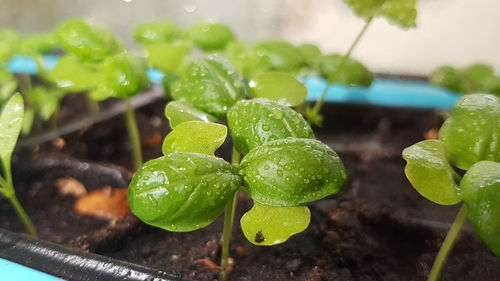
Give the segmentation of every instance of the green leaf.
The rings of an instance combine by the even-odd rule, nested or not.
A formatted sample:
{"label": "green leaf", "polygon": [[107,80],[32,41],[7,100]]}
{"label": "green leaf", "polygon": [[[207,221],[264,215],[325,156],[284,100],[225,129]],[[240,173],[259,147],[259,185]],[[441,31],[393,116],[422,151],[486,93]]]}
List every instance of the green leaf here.
{"label": "green leaf", "polygon": [[275,206],[296,206],[321,199],[325,197],[339,192],[345,183],[347,178],[345,169],[338,155],[327,146],[319,141],[311,139],[287,138],[266,143],[253,149],[242,159],[240,172],[244,177],[246,184],[244,191],[249,193],[253,200],[263,204]]}
{"label": "green leaf", "polygon": [[112,56],[105,59],[101,67],[101,75],[97,87],[97,92],[110,93],[110,96],[123,98],[127,98],[136,95],[149,86],[149,81],[147,75],[147,65],[143,58],[127,53],[123,53]]}
{"label": "green leaf", "polygon": [[403,150],[403,157],[407,162],[405,169],[405,173],[412,186],[423,196],[429,200],[442,205],[452,205],[461,201],[458,191],[457,182],[459,178],[448,161],[444,143],[438,140],[426,140],[415,144]]}
{"label": "green leaf", "polygon": [[173,129],[180,124],[184,122],[191,121],[200,121],[216,123],[218,120],[213,116],[195,108],[187,102],[181,101],[173,101],[168,103],[165,109],[165,116],[168,118],[170,126]]}
{"label": "green leaf", "polygon": [[298,45],[298,49],[302,55],[304,63],[309,67],[315,69],[317,69],[322,55],[321,50],[316,45],[310,44],[303,44],[299,46]]}
{"label": "green leaf", "polygon": [[130,184],[128,197],[133,213],[146,223],[171,231],[183,232],[195,230],[204,227],[214,221],[223,211],[228,200],[232,198],[240,183],[240,177],[235,174],[232,165],[222,159],[207,155],[194,153],[173,153],[147,162],[134,176]]}
{"label": "green leaf", "polygon": [[3,100],[4,101],[13,95],[13,94],[16,90],[18,86],[17,80],[13,79],[12,80],[8,80],[3,82],[1,80],[0,83],[0,104],[3,104]]}
{"label": "green leaf", "polygon": [[152,21],[140,25],[135,29],[134,34],[134,39],[139,42],[143,44],[148,44],[164,42],[172,42],[178,39],[182,38],[183,33],[182,29],[178,26],[170,22],[166,21]]}
{"label": "green leaf", "polygon": [[254,98],[266,98],[280,102],[290,106],[296,106],[302,104],[305,100],[307,96],[307,88],[293,76],[286,73],[274,72],[270,72],[266,73],[263,73],[257,76],[249,83],[250,87],[250,95]]}
{"label": "green leaf", "polygon": [[37,34],[22,38],[20,44],[18,53],[28,55],[39,55],[47,53],[59,47],[59,43],[57,35],[53,32],[43,33]]}
{"label": "green leaf", "polygon": [[292,109],[282,104],[268,99],[259,98],[251,100],[242,100],[230,109],[227,116],[229,128],[233,137],[234,146],[241,154],[246,154],[252,149],[268,142],[289,137],[304,138],[315,138],[311,128],[301,115]]}
{"label": "green leaf", "polygon": [[176,72],[184,60],[186,56],[190,54],[192,47],[190,43],[186,42],[176,42],[172,43],[158,42],[160,43],[149,44],[145,46],[146,52],[147,52],[148,60],[152,66],[163,71],[163,72],[168,73]]}
{"label": "green leaf", "polygon": [[500,162],[500,98],[492,95],[480,94],[464,95],[457,103],[452,110],[451,117],[447,119],[441,128],[439,133],[440,139],[444,142],[446,150],[449,155],[450,162],[461,169],[466,170],[474,164],[482,160],[490,160]]}
{"label": "green leaf", "polygon": [[344,56],[337,54],[332,54],[330,55],[326,55],[321,58],[320,67],[320,74],[331,83],[337,83],[350,86],[362,86],[366,87],[370,86],[374,78],[372,73],[363,65],[359,62],[351,58],[344,59]]}
{"label": "green leaf", "polygon": [[93,88],[97,85],[98,75],[97,70],[95,66],[91,64],[86,64],[80,61],[76,58],[71,56],[63,56],[57,63],[50,76],[53,81],[55,81],[58,86],[59,87],[65,90],[78,92],[83,91],[87,91]]}
{"label": "green leaf", "polygon": [[468,213],[468,217],[481,238],[496,255],[500,257],[500,167],[500,163],[489,161],[482,161],[473,165],[465,174],[460,184],[461,194],[464,201],[467,207]]}
{"label": "green leaf", "polygon": [[11,97],[3,107],[2,111],[0,114],[0,158],[5,174],[10,173],[11,161],[12,154],[13,152],[23,124],[24,106],[24,102],[21,94],[17,93]]}
{"label": "green leaf", "polygon": [[11,30],[5,29],[0,29],[0,63],[7,63],[16,52],[19,46],[21,38],[17,33]]}
{"label": "green leaf", "polygon": [[447,89],[459,93],[463,93],[462,84],[462,73],[458,70],[450,66],[441,66],[432,73],[429,78],[430,83]]}
{"label": "green leaf", "polygon": [[89,24],[82,20],[76,20],[70,20],[64,23],[57,29],[56,33],[60,42],[65,50],[69,53],[79,58],[80,60],[85,61],[99,62],[109,56],[123,51],[123,47],[113,36],[109,31]]}
{"label": "green leaf", "polygon": [[44,87],[39,87],[39,86],[31,89],[27,94],[27,99],[36,109],[38,115],[45,121],[51,118],[54,113],[59,109],[60,102],[63,97],[65,93],[59,89],[55,89]]}
{"label": "green leaf", "polygon": [[217,23],[205,22],[201,22],[194,25],[187,30],[187,34],[188,38],[192,40],[194,44],[206,51],[213,51],[220,50],[224,49],[226,45],[230,42],[234,40],[234,35],[230,28],[222,24]]}
{"label": "green leaf", "polygon": [[301,53],[296,47],[289,43],[284,41],[274,40],[270,40],[266,41],[262,41],[255,44],[253,48],[257,55],[267,57],[270,62],[271,66],[270,70],[274,71],[287,72],[296,72],[300,69],[303,64],[303,58]]}
{"label": "green leaf", "polygon": [[227,135],[227,127],[223,125],[201,121],[188,121],[180,124],[173,129],[166,137],[163,143],[162,150],[165,155],[174,152],[190,152],[214,155],[215,151],[224,143]]}
{"label": "green leaf", "polygon": [[259,56],[256,51],[252,48],[248,49],[244,42],[232,42],[227,45],[226,51],[226,55],[229,61],[236,69],[240,73],[245,77],[253,77],[260,73],[270,70],[271,63],[268,57],[264,56]]}
{"label": "green leaf", "polygon": [[234,105],[239,100],[243,99],[245,94],[243,84],[237,74],[229,70],[219,63],[210,59],[203,59],[191,63],[187,66],[181,79],[175,82],[172,86],[172,96],[175,100],[179,100],[183,99],[188,101],[197,108],[214,115],[218,117],[222,117],[226,115],[228,109]]}
{"label": "green leaf", "polygon": [[416,27],[416,18],[417,14],[416,5],[416,0],[343,0],[353,11],[356,15],[366,20],[368,20],[374,17],[386,17],[391,23],[395,24],[404,29]]}
{"label": "green leaf", "polygon": [[269,206],[254,202],[254,205],[251,210],[244,214],[240,221],[243,232],[248,241],[256,245],[269,246],[279,244],[285,242],[293,235],[304,231],[308,226],[310,222],[310,212],[307,206],[285,207]]}
{"label": "green leaf", "polygon": [[21,130],[21,134],[24,135],[28,135],[31,133],[33,125],[35,118],[35,112],[34,108],[28,107],[29,108],[25,108],[23,119],[23,122]]}

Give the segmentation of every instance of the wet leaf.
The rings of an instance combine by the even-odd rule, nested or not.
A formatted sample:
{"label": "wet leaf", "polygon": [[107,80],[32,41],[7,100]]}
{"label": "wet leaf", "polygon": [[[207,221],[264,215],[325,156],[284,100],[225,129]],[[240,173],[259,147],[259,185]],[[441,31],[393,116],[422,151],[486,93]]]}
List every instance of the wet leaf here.
{"label": "wet leaf", "polygon": [[5,174],[10,173],[11,161],[12,154],[16,145],[23,124],[24,110],[24,102],[20,93],[15,93],[4,105],[0,114],[0,158]]}
{"label": "wet leaf", "polygon": [[183,37],[183,33],[182,29],[178,26],[170,22],[166,21],[152,21],[140,25],[135,29],[134,34],[134,39],[139,42],[146,45],[155,43],[166,42],[172,42]]}
{"label": "wet leaf", "polygon": [[293,235],[304,231],[308,226],[310,222],[310,212],[307,206],[287,207],[280,207],[264,205],[254,201],[254,205],[251,210],[244,214],[241,220],[242,231],[249,242],[256,245],[269,246],[284,243]]}
{"label": "wet leaf", "polygon": [[134,176],[129,187],[129,200],[133,213],[146,223],[171,231],[185,232],[195,230],[206,226],[215,220],[223,211],[227,202],[233,195],[240,183],[240,177],[236,175],[233,166],[222,159],[203,154],[193,153],[173,153],[147,162]]}
{"label": "wet leaf", "polygon": [[172,97],[176,100],[186,100],[197,108],[214,115],[218,117],[224,117],[228,109],[234,105],[239,100],[243,99],[245,93],[243,84],[237,74],[229,70],[219,63],[210,59],[203,59],[194,62],[187,66],[181,79],[175,82],[172,87]]}
{"label": "wet leaf", "polygon": [[227,45],[226,52],[227,57],[230,62],[236,69],[240,73],[246,78],[253,77],[260,73],[268,71],[271,67],[271,63],[268,57],[264,56],[259,56],[256,51],[252,48],[247,48],[244,42],[232,42]]}
{"label": "wet leaf", "polygon": [[461,194],[464,201],[467,207],[468,217],[480,237],[496,255],[500,257],[500,182],[500,163],[491,161],[482,161],[473,165],[465,174],[460,184]]}
{"label": "wet leaf", "polygon": [[459,178],[448,161],[444,143],[438,140],[426,140],[415,144],[403,150],[403,157],[407,162],[405,169],[406,176],[415,189],[423,196],[429,200],[442,205],[452,205],[461,201],[458,191],[458,187],[457,182]]}
{"label": "wet leaf", "polygon": [[127,189],[123,188],[112,188],[108,186],[101,189],[95,190],[82,197],[75,202],[74,208],[77,213],[84,215],[88,215],[107,220],[124,218],[130,211],[129,203],[127,200]]}
{"label": "wet leaf", "polygon": [[235,148],[242,154],[246,154],[252,149],[268,142],[289,137],[304,138],[313,138],[314,135],[310,127],[301,115],[292,109],[280,103],[267,99],[260,98],[251,100],[243,100],[237,103],[228,113],[228,124],[232,135]]}
{"label": "wet leaf", "polygon": [[253,49],[259,57],[260,56],[267,57],[271,64],[270,70],[274,71],[285,72],[297,72],[301,67],[303,63],[303,58],[301,53],[296,47],[289,43],[285,41],[273,40],[269,40],[265,41],[261,41],[254,45]]}
{"label": "wet leaf", "polygon": [[184,122],[191,121],[196,121],[196,120],[200,121],[216,123],[218,119],[213,116],[195,108],[187,102],[181,101],[173,101],[168,103],[165,109],[165,116],[168,118],[170,126],[173,129],[180,124]]}
{"label": "wet leaf", "polygon": [[318,200],[336,193],[341,190],[346,181],[347,177],[344,166],[337,154],[324,144],[316,140],[310,139],[286,138],[264,144],[253,149],[242,159],[240,172],[244,177],[246,184],[244,190],[250,194],[253,200],[263,204],[277,206],[295,206]]}
{"label": "wet leaf", "polygon": [[194,44],[206,51],[211,51],[220,50],[224,49],[226,45],[234,39],[234,35],[230,28],[222,24],[217,23],[205,22],[201,22],[194,25],[187,30],[187,34],[188,38],[192,40]]}
{"label": "wet leaf", "polygon": [[250,86],[250,95],[254,98],[265,98],[277,101],[290,106],[296,106],[302,104],[305,100],[307,96],[307,88],[293,76],[286,73],[274,72],[268,72],[257,75],[249,84]]}
{"label": "wet leaf", "polygon": [[449,155],[450,162],[459,168],[466,170],[474,164],[482,160],[491,160],[496,162],[500,162],[500,98],[492,95],[480,94],[464,95],[457,103],[452,110],[451,117],[446,120],[440,130],[440,139],[445,145],[446,150]]}
{"label": "wet leaf", "polygon": [[336,54],[332,54],[330,55],[326,55],[321,58],[320,67],[320,74],[331,83],[337,83],[350,86],[362,86],[366,87],[370,86],[374,78],[372,73],[363,65],[359,62],[351,58],[344,59],[344,56]]}
{"label": "wet leaf", "polygon": [[395,24],[404,29],[416,27],[416,18],[417,14],[416,5],[416,0],[343,0],[349,6],[350,6],[356,15],[366,20],[375,17],[379,17],[381,16],[387,18],[391,23]]}
{"label": "wet leaf", "polygon": [[174,152],[192,152],[213,155],[218,148],[224,143],[227,135],[227,127],[223,125],[219,124],[201,121],[188,121],[180,124],[173,129],[166,137],[163,143],[162,150],[165,155]]}
{"label": "wet leaf", "polygon": [[63,56],[57,63],[50,76],[52,80],[56,82],[59,87],[65,90],[78,92],[81,91],[87,91],[91,89],[96,86],[98,78],[98,71],[95,66],[90,64],[86,64],[80,61],[76,58],[71,56]]}
{"label": "wet leaf", "polygon": [[171,73],[176,72],[181,65],[187,55],[189,55],[191,51],[191,44],[187,42],[176,42],[172,43],[160,42],[159,43],[149,44],[145,46],[146,52],[147,52],[148,60],[152,66],[166,73]]}

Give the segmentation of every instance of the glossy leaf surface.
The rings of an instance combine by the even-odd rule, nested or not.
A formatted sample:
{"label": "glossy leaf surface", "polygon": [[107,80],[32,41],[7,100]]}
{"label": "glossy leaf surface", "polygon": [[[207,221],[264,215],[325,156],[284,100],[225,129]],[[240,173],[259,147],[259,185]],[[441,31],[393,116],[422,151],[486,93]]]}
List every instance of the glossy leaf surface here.
{"label": "glossy leaf surface", "polygon": [[166,137],[163,143],[162,150],[165,155],[174,152],[192,152],[213,155],[218,148],[224,143],[227,135],[227,127],[223,125],[201,121],[188,121],[180,124],[173,129]]}
{"label": "glossy leaf surface", "polygon": [[199,121],[217,123],[217,118],[200,110],[197,109],[190,104],[186,102],[182,101],[173,101],[168,103],[165,109],[165,116],[168,118],[170,126],[173,129],[180,124],[184,122],[191,121]]}
{"label": "glossy leaf surface", "polygon": [[225,116],[227,110],[235,104],[238,100],[243,99],[245,93],[243,84],[237,74],[229,70],[219,63],[213,60],[207,59],[203,59],[194,62],[187,66],[181,79],[175,82],[172,86],[172,97],[176,100],[186,100],[199,109],[219,117]]}
{"label": "glossy leaf surface", "polygon": [[232,42],[227,45],[226,52],[227,57],[230,62],[236,69],[241,74],[246,77],[253,77],[260,73],[264,72],[270,69],[271,65],[270,59],[265,56],[259,56],[256,51],[252,48],[247,48],[244,42]]}
{"label": "glossy leaf surface", "polygon": [[183,232],[195,230],[204,227],[212,222],[222,213],[227,202],[237,189],[240,183],[240,177],[234,174],[233,167],[227,162],[222,159],[207,155],[194,153],[172,153],[165,156],[147,162],[134,176],[130,184],[128,197],[132,212],[146,223],[171,231]]}
{"label": "glossy leaf surface", "polygon": [[250,86],[250,95],[254,98],[265,98],[280,102],[289,106],[296,106],[302,104],[305,100],[307,96],[307,88],[293,76],[287,73],[275,72],[267,72],[256,76],[249,84]]}
{"label": "glossy leaf surface", "polygon": [[145,46],[146,51],[148,56],[148,59],[152,66],[163,71],[164,72],[169,73],[177,71],[177,70],[182,63],[186,56],[190,54],[191,50],[191,44],[187,42],[176,42],[172,43],[158,42],[160,43],[149,44]]}
{"label": "glossy leaf surface", "polygon": [[480,94],[464,95],[457,103],[452,110],[451,117],[447,119],[441,128],[439,134],[440,138],[444,143],[451,162],[456,166],[461,169],[467,170],[472,165],[482,160],[490,160],[500,162],[500,98],[492,95]]}
{"label": "glossy leaf surface", "polygon": [[301,67],[303,63],[302,53],[294,46],[286,41],[272,40],[262,41],[255,44],[253,48],[257,55],[265,57],[270,61],[270,70],[274,71],[289,72],[297,72]]}
{"label": "glossy leaf surface", "polygon": [[345,60],[343,56],[336,54],[322,56],[320,64],[320,74],[325,78],[331,83],[339,83],[344,85],[353,86],[363,86],[365,87],[370,86],[373,80],[373,74],[363,65],[359,62],[353,59],[349,58]]}
{"label": "glossy leaf surface", "polygon": [[201,22],[194,25],[188,29],[187,34],[189,38],[199,47],[206,51],[211,51],[220,50],[224,49],[227,44],[234,39],[234,35],[230,28],[222,24],[216,23],[205,22]]}
{"label": "glossy leaf surface", "polygon": [[314,135],[309,125],[299,113],[284,105],[268,99],[259,98],[251,100],[242,100],[230,109],[227,116],[229,128],[233,137],[233,144],[239,153],[246,154],[252,149],[268,142],[289,137],[304,138],[313,138]]}
{"label": "glossy leaf surface", "polygon": [[81,60],[86,61],[92,61],[96,62],[101,61],[107,57],[122,51],[123,47],[113,36],[109,31],[99,27],[93,26],[82,20],[69,20],[61,25],[56,32],[60,42],[66,51],[76,56]]}
{"label": "glossy leaf surface", "polygon": [[268,246],[284,243],[293,235],[304,231],[308,226],[310,222],[310,212],[307,206],[283,207],[264,205],[254,201],[254,205],[251,210],[244,214],[240,221],[243,233],[250,243],[257,245]]}
{"label": "glossy leaf surface", "polygon": [[460,185],[462,197],[467,207],[468,213],[468,217],[481,238],[496,255],[500,257],[500,163],[491,161],[482,161],[473,165],[464,176]]}
{"label": "glossy leaf surface", "polygon": [[152,21],[140,25],[135,29],[134,34],[134,39],[139,42],[146,45],[155,43],[166,42],[171,42],[176,40],[182,38],[183,33],[182,29],[178,26],[170,22],[164,21]]}
{"label": "glossy leaf surface", "polygon": [[370,18],[382,16],[386,18],[392,23],[397,25],[402,28],[406,29],[416,27],[416,18],[417,14],[416,5],[416,0],[344,0],[345,3],[351,7],[356,15],[366,20],[370,19]]}
{"label": "glossy leaf surface", "polygon": [[51,79],[57,83],[58,87],[70,91],[87,91],[93,88],[97,85],[98,81],[98,72],[95,66],[91,64],[87,64],[80,61],[76,58],[71,56],[63,56],[57,63],[50,75]]}
{"label": "glossy leaf surface", "polygon": [[342,188],[346,181],[347,177],[343,164],[337,154],[324,144],[316,140],[310,139],[287,138],[264,144],[253,149],[242,159],[240,174],[244,175],[244,179],[247,185],[244,189],[256,201],[263,204],[277,206],[297,206],[309,202],[315,201],[336,193]]}
{"label": "glossy leaf surface", "polygon": [[23,123],[24,109],[24,102],[21,94],[17,93],[11,97],[3,107],[0,116],[0,159],[4,168],[4,172],[6,173],[10,170],[12,154],[16,145]]}
{"label": "glossy leaf surface", "polygon": [[450,205],[455,204],[461,201],[458,191],[458,187],[457,182],[459,178],[448,161],[444,143],[438,140],[426,140],[415,144],[403,150],[403,157],[407,162],[405,169],[405,173],[412,186],[423,196],[429,200],[442,205]]}

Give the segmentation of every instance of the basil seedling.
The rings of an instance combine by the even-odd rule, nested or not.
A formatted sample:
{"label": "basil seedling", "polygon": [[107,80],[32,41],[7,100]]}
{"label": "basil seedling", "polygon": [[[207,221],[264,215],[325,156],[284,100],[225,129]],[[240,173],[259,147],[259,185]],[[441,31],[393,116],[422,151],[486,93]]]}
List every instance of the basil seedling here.
{"label": "basil seedling", "polygon": [[3,107],[0,117],[0,130],[2,133],[0,136],[0,157],[3,174],[0,178],[0,195],[1,195],[8,199],[27,231],[31,236],[36,237],[37,235],[36,229],[18,200],[15,194],[15,190],[12,176],[11,163],[12,155],[15,147],[23,124],[24,108],[24,102],[21,94],[17,93],[11,97]]}
{"label": "basil seedling", "polygon": [[[163,150],[165,156],[149,161],[135,175],[129,187],[129,199],[132,211],[145,222],[171,231],[190,231],[204,227],[212,222],[225,210],[221,267],[221,275],[226,274],[229,245],[234,217],[235,195],[238,190],[247,192],[254,201],[254,206],[242,218],[240,223],[245,237],[255,245],[273,245],[285,242],[293,235],[304,231],[310,223],[310,212],[305,204],[339,192],[346,181],[346,172],[338,155],[324,144],[314,139],[313,132],[303,117],[283,103],[300,104],[305,98],[304,87],[290,75],[279,73],[267,73],[256,77],[257,84],[262,83],[263,88],[256,87],[253,94],[262,98],[245,100],[230,98],[231,104],[226,102],[228,92],[236,93],[234,87],[237,75],[228,75],[219,64],[209,60],[203,60],[190,66],[173,93],[173,97],[186,97],[192,104],[182,101],[171,102],[165,109],[173,131],[164,139]],[[213,111],[226,103],[228,126],[234,143],[232,164],[213,155],[225,140],[228,130],[224,125],[213,123],[217,119],[201,110],[210,110],[222,118],[224,111]],[[191,96],[191,91],[205,95]],[[195,91],[200,87],[211,91]],[[265,95],[279,100],[274,102]],[[240,153],[244,155],[240,165]]]}
{"label": "basil seedling", "polygon": [[200,47],[205,51],[212,51],[223,50],[229,42],[233,41],[234,37],[233,33],[230,28],[224,25],[219,23],[205,22],[201,22],[194,25],[187,30],[187,34],[188,38],[192,40],[196,46]]}
{"label": "basil seedling", "polygon": [[[428,280],[437,280],[447,256],[466,218],[470,220],[480,237],[496,255],[500,257],[500,127],[500,100],[497,96],[482,94],[464,95],[452,110],[451,117],[445,121],[440,130],[439,140],[426,140],[406,148],[403,152],[403,157],[407,162],[405,172],[410,182],[417,191],[426,198],[436,203],[444,205],[452,205],[463,201],[465,203],[454,222],[437,256]],[[462,178],[455,171],[455,167],[466,171]]]}
{"label": "basil seedling", "polygon": [[303,58],[301,53],[296,47],[286,41],[272,40],[257,42],[253,47],[253,49],[257,55],[267,58],[270,62],[270,70],[274,71],[295,73],[299,71],[299,70],[303,64]]}

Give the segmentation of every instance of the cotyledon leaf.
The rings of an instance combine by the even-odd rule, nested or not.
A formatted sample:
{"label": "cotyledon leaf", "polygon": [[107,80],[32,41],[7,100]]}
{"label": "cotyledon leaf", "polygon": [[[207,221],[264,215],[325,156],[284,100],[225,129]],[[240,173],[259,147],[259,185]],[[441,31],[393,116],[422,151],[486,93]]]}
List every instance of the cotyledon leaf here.
{"label": "cotyledon leaf", "polygon": [[403,157],[407,162],[405,169],[405,173],[412,186],[423,196],[429,200],[442,205],[450,205],[455,204],[461,201],[458,191],[458,187],[457,183],[459,177],[448,162],[445,146],[440,140],[426,140],[415,144],[403,150]]}
{"label": "cotyledon leaf", "polygon": [[289,43],[285,41],[275,40],[266,40],[256,43],[253,47],[253,49],[259,57],[260,56],[267,57],[270,63],[270,69],[274,71],[287,72],[296,72],[300,69],[303,64],[303,58],[301,53],[296,47]]}
{"label": "cotyledon leaf", "polygon": [[286,138],[281,140],[271,141],[253,149],[242,159],[239,173],[244,176],[246,186],[242,189],[250,194],[253,200],[263,204],[275,206],[296,206],[321,199],[325,197],[339,192],[346,182],[347,176],[342,162],[336,153],[327,146],[319,141],[312,139]]}
{"label": "cotyledon leaf", "polygon": [[460,184],[461,195],[467,207],[468,217],[480,237],[496,255],[500,257],[500,163],[491,161],[482,161],[473,165],[465,174]]}
{"label": "cotyledon leaf", "polygon": [[463,96],[452,109],[451,117],[447,119],[441,128],[439,133],[439,137],[444,143],[451,162],[460,169],[467,170],[470,166],[482,160],[488,160],[500,162],[500,98],[493,95],[483,94],[473,94]]}
{"label": "cotyledon leaf", "polygon": [[309,125],[301,115],[289,107],[278,102],[263,98],[259,98],[251,100],[242,100],[230,109],[227,116],[229,128],[233,137],[234,146],[241,154],[246,154],[252,149],[268,142],[289,137],[304,138],[314,138],[314,135]]}
{"label": "cotyledon leaf", "polygon": [[159,43],[149,44],[144,47],[147,53],[148,59],[152,66],[161,70],[167,73],[171,73],[177,71],[180,66],[185,58],[191,51],[192,47],[190,43],[186,42],[175,42],[171,43],[163,42],[157,42]]}
{"label": "cotyledon leaf", "polygon": [[190,27],[187,31],[187,36],[198,46],[206,51],[212,51],[219,50],[223,49],[226,45],[234,39],[234,35],[230,28],[224,25],[219,23],[207,22],[200,22]]}
{"label": "cotyledon leaf", "polygon": [[23,124],[24,108],[24,102],[22,97],[20,93],[15,93],[4,105],[2,111],[0,115],[0,158],[2,162],[2,166],[8,171],[3,171],[7,173],[10,171],[11,164],[10,164],[13,151],[17,142],[18,137]]}
{"label": "cotyledon leaf", "polygon": [[216,117],[197,109],[187,102],[183,101],[173,101],[168,103],[165,109],[165,115],[169,121],[170,127],[173,129],[178,125],[184,122],[189,121],[196,121],[196,120],[200,121],[216,123],[218,121]]}
{"label": "cotyledon leaf", "polygon": [[98,76],[98,72],[95,66],[93,66],[90,64],[86,64],[80,61],[76,57],[70,56],[63,56],[57,63],[55,67],[52,71],[50,75],[51,79],[55,81],[60,88],[70,91],[87,91],[91,89],[97,85]]}
{"label": "cotyledon leaf", "polygon": [[416,18],[417,14],[416,5],[416,0],[343,0],[349,6],[350,6],[356,15],[367,20],[375,17],[382,16],[388,19],[390,22],[395,24],[402,28],[406,29],[411,28],[416,26]]}
{"label": "cotyledon leaf", "polygon": [[163,143],[162,150],[165,155],[174,152],[192,152],[213,155],[216,150],[224,143],[227,135],[227,126],[219,124],[201,121],[188,121],[180,124],[173,129],[166,137]]}
{"label": "cotyledon leaf", "polygon": [[307,88],[293,76],[287,73],[275,72],[268,72],[257,75],[249,84],[250,88],[250,95],[255,98],[266,98],[280,102],[290,106],[296,106],[302,104],[305,100],[307,96]]}
{"label": "cotyledon leaf", "polygon": [[308,226],[310,222],[310,212],[307,206],[281,207],[265,205],[255,202],[251,210],[244,214],[240,221],[243,232],[248,241],[256,245],[269,246],[279,244],[285,242],[293,235],[304,231]]}
{"label": "cotyledon leaf", "polygon": [[138,25],[134,32],[134,39],[139,42],[143,44],[150,44],[162,42],[171,42],[176,40],[182,37],[183,33],[182,29],[178,26],[170,22],[166,21],[153,21],[145,23]]}
{"label": "cotyledon leaf", "polygon": [[362,86],[366,87],[370,86],[374,79],[373,75],[366,67],[356,60],[351,58],[344,59],[344,56],[337,54],[323,55],[320,60],[319,67],[320,74],[331,83],[337,83],[350,86]]}
{"label": "cotyledon leaf", "polygon": [[204,227],[214,221],[223,211],[227,203],[239,186],[241,179],[235,172],[232,165],[220,158],[208,155],[195,153],[171,153],[165,156],[146,162],[142,168],[135,174],[129,186],[128,199],[133,213],[146,223],[171,231],[182,232],[192,231]]}

